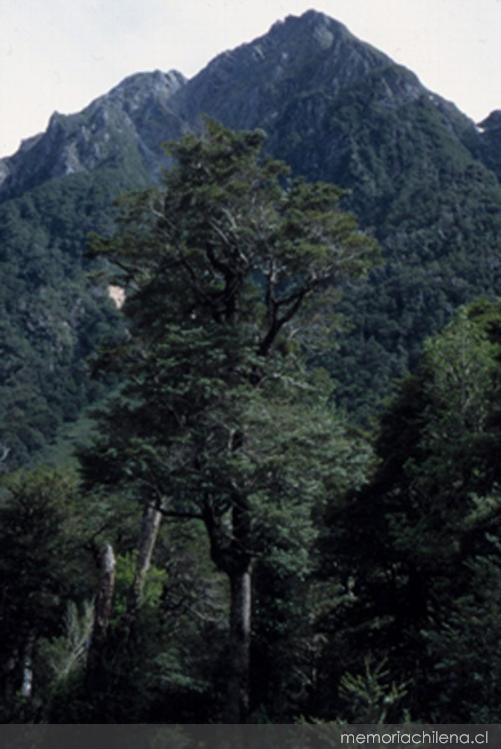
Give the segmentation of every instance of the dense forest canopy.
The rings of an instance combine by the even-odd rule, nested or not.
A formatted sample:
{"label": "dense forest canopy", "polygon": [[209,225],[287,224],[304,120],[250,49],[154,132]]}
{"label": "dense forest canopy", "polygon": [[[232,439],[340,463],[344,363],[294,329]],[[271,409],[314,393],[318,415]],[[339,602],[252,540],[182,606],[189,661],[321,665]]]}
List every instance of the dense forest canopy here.
{"label": "dense forest canopy", "polygon": [[363,432],[335,407],[336,384],[325,367],[339,323],[340,291],[379,266],[379,246],[342,207],[342,192],[331,184],[296,180],[284,164],[262,156],[263,133],[230,131],[210,120],[201,136],[187,135],[169,149],[174,163],[160,188],[123,198],[116,229],[92,240],[91,252],[111,280],[126,291],[118,338],[111,336],[94,368],[115,385],[93,416],[98,428],[92,444],[80,449],[78,467],[26,469],[2,476],[0,513],[1,717],[4,722],[101,723],[274,723],[347,721],[355,723],[497,723],[500,717],[499,484],[501,305],[485,299],[461,308],[452,321],[427,342],[413,375],[401,379],[373,434]]}

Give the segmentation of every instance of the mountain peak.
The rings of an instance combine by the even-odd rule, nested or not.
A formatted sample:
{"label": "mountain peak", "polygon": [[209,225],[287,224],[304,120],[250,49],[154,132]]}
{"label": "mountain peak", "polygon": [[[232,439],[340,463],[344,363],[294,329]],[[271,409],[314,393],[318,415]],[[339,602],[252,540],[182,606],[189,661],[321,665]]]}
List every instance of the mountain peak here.
{"label": "mountain peak", "polygon": [[489,114],[479,125],[480,128],[486,131],[501,131],[501,110],[495,110]]}
{"label": "mountain peak", "polygon": [[104,104],[112,104],[121,106],[130,113],[143,105],[146,100],[152,97],[159,101],[165,102],[183,86],[187,80],[178,70],[171,70],[166,72],[155,70],[136,73],[125,78],[108,92],[91,103],[86,109],[90,111]]}
{"label": "mountain peak", "polygon": [[[175,98],[182,114],[188,119],[196,118],[200,112],[218,118],[230,127],[239,128],[244,121],[246,127],[268,127],[274,120],[284,101],[291,103],[297,99],[323,90],[326,97],[335,97],[340,91],[357,85],[375,70],[387,67],[392,62],[387,56],[353,36],[344,25],[320,12],[310,10],[299,16],[290,15],[273,25],[267,33],[231,51],[220,54],[202,71],[190,81]],[[227,90],[232,90],[232,96],[228,97]]]}
{"label": "mountain peak", "polygon": [[335,38],[354,38],[343,24],[323,13],[313,10],[309,10],[299,16],[291,15],[286,16],[284,20],[277,21],[271,28],[268,34],[272,37],[291,41],[302,35],[315,39],[319,42],[321,47],[328,49],[333,43]]}
{"label": "mountain peak", "polygon": [[167,72],[158,70],[134,73],[124,79],[111,90],[108,95],[127,94],[139,90],[145,90],[152,91],[159,93],[164,91],[170,95],[180,88],[186,82],[186,78],[178,71],[173,69]]}
{"label": "mountain peak", "polygon": [[0,198],[12,197],[49,179],[95,169],[102,165],[120,164],[125,149],[134,156],[137,172],[144,168],[148,174],[154,170],[154,165],[161,169],[161,144],[165,137],[178,135],[177,119],[170,109],[170,98],[186,84],[186,78],[176,70],[165,72],[157,70],[149,72],[140,72],[127,77],[106,94],[94,100],[81,112],[68,115],[54,112],[50,118],[46,132],[25,141],[17,153],[0,163]]}
{"label": "mountain peak", "polygon": [[325,26],[338,31],[349,33],[347,28],[342,23],[322,12],[311,9],[298,16],[292,14],[288,15],[282,20],[277,21],[271,28],[271,29],[296,25],[306,26],[313,28],[320,26]]}

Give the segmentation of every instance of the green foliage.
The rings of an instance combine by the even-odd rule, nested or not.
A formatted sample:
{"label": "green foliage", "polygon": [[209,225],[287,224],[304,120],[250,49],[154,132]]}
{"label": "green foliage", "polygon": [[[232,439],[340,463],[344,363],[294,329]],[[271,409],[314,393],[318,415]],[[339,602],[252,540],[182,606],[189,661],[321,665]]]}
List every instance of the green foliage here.
{"label": "green foliage", "polygon": [[103,169],[93,174],[82,173],[48,181],[19,197],[0,204],[0,268],[2,275],[0,306],[2,322],[0,349],[0,443],[6,454],[2,465],[4,471],[25,465],[51,443],[64,422],[76,419],[85,405],[105,393],[104,385],[91,380],[87,359],[104,341],[117,340],[121,330],[119,319],[102,282],[88,275],[90,270],[97,271],[83,257],[87,236],[91,230],[109,231],[113,225],[112,201],[119,191],[136,184],[119,171]]}
{"label": "green foliage", "polygon": [[[166,176],[164,194],[149,192],[127,203],[121,231],[111,239],[94,241],[94,252],[116,266],[116,280],[126,288],[130,339],[107,357],[106,364],[119,370],[126,379],[119,395],[101,415],[102,439],[82,457],[87,484],[118,487],[139,501],[159,507],[165,515],[199,519],[207,529],[212,560],[229,578],[255,567],[261,569],[260,606],[276,597],[286,626],[260,634],[258,647],[267,648],[266,637],[273,639],[285,655],[300,608],[291,611],[286,596],[305,583],[312,569],[310,555],[318,534],[316,520],[328,495],[339,496],[348,486],[362,483],[368,455],[366,448],[351,459],[352,440],[331,410],[324,376],[308,373],[302,362],[302,344],[311,328],[320,346],[323,328],[317,308],[323,302],[331,307],[339,279],[361,275],[375,254],[375,243],[359,232],[353,218],[338,209],[339,191],[327,185],[288,181],[284,165],[260,159],[262,136],[258,133],[233,133],[212,122],[203,138],[188,136],[171,148],[177,164]],[[260,682],[259,689],[268,693],[279,671],[277,667]],[[287,698],[279,710],[290,710]]]}
{"label": "green foliage", "polygon": [[70,601],[67,606],[64,622],[64,632],[57,637],[41,641],[38,650],[38,665],[43,671],[46,683],[44,686],[57,690],[65,686],[69,678],[85,663],[86,653],[91,636],[94,616],[93,605],[89,602],[84,602],[80,611],[75,603]]}
{"label": "green foliage", "polygon": [[374,724],[397,723],[409,723],[408,716],[401,710],[401,704],[407,694],[408,684],[396,684],[390,681],[390,673],[384,661],[373,667],[368,656],[365,660],[363,673],[358,675],[346,674],[340,679],[340,698],[344,708],[343,718],[347,723]]}
{"label": "green foliage", "polygon": [[[338,312],[346,318],[346,331],[332,339],[332,348],[321,359],[338,383],[337,402],[356,412],[364,422],[380,410],[384,398],[395,391],[395,382],[417,366],[425,338],[437,334],[460,306],[480,296],[495,298],[501,291],[499,252],[501,189],[498,180],[478,159],[478,137],[460,112],[424,91],[416,91],[417,82],[409,72],[385,60],[373,65],[361,79],[333,94],[328,90],[311,90],[306,80],[297,95],[288,96],[284,116],[274,122],[270,142],[271,153],[287,162],[295,174],[333,181],[347,190],[342,204],[354,212],[362,226],[371,229],[382,246],[384,263],[372,270],[366,282],[345,285]],[[291,139],[292,128],[298,137]]]}
{"label": "green foliage", "polygon": [[[495,539],[499,531],[499,472],[493,457],[499,449],[499,337],[499,305],[483,302],[461,312],[442,334],[428,343],[417,376],[403,384],[400,394],[384,417],[378,445],[380,464],[368,486],[331,515],[332,530],[330,541],[339,551],[332,558],[351,586],[352,602],[331,616],[344,631],[353,652],[364,643],[379,659],[386,656],[393,679],[410,681],[413,685],[409,707],[412,714],[431,721],[464,722],[496,714],[497,695],[494,686],[481,694],[472,686],[475,681],[491,683],[489,663],[498,663],[497,644],[489,638],[473,643],[481,621],[495,622],[500,613],[492,586],[499,580]],[[354,670],[347,660],[347,670]]]}
{"label": "green foliage", "polygon": [[463,437],[471,440],[471,435],[480,432],[485,425],[491,403],[488,395],[491,389],[495,365],[495,344],[490,341],[486,332],[473,320],[468,319],[467,310],[462,310],[438,338],[428,341],[425,347],[424,364],[430,371],[429,381],[425,385],[425,396],[430,402],[429,410],[427,415],[430,422],[427,426],[430,441],[442,439],[450,440],[453,434],[457,440]]}
{"label": "green foliage", "polygon": [[[34,699],[44,703],[44,714],[51,723],[88,723],[191,722],[195,721],[208,722],[219,710],[220,688],[217,669],[226,632],[225,590],[221,580],[208,569],[206,540],[201,528],[174,521],[162,529],[155,555],[155,563],[149,571],[143,601],[133,633],[125,633],[123,616],[130,582],[133,580],[137,517],[132,528],[130,519],[121,517],[119,507],[114,515],[114,546],[118,553],[117,578],[109,640],[103,653],[101,680],[89,691],[85,678],[86,648],[83,654],[78,648],[88,624],[86,603],[82,595],[77,612],[72,606],[65,618],[64,632],[49,641],[40,641],[36,668],[41,670],[35,685]],[[92,522],[83,539],[96,538]],[[108,527],[101,532],[108,537],[112,529]],[[126,507],[129,515],[136,507]],[[94,575],[87,573],[95,586]]]}
{"label": "green foliage", "polygon": [[[126,313],[130,320],[131,341],[116,353],[116,365],[129,378],[120,398],[104,418],[108,436],[87,461],[87,471],[100,482],[128,481],[147,502],[164,502],[166,509],[213,513],[218,522],[235,506],[235,494],[244,493],[253,517],[278,512],[280,495],[306,499],[317,492],[321,475],[307,474],[300,462],[307,453],[313,459],[315,429],[318,440],[327,429],[321,419],[305,421],[299,413],[315,401],[315,387],[308,383],[296,356],[285,357],[278,347],[317,318],[309,299],[331,298],[330,285],[339,278],[361,273],[374,253],[374,244],[357,230],[353,218],[336,209],[340,192],[327,185],[309,185],[294,182],[285,190],[281,183],[287,169],[273,161],[259,162],[260,133],[235,134],[209,122],[205,139],[189,136],[171,148],[178,164],[166,177],[166,195],[144,194],[124,217],[123,230],[110,241],[95,241],[94,251],[117,265],[119,281],[127,287]],[[111,426],[119,421],[123,428],[118,436]],[[277,517],[269,517],[268,526],[278,528]],[[267,496],[276,498],[272,512]],[[259,521],[253,534],[259,539]]]}
{"label": "green foliage", "polygon": [[[90,207],[118,186],[116,171],[50,183],[0,207],[6,217],[4,358],[3,365],[5,424],[0,455],[7,466],[47,447],[59,425],[101,392],[75,364],[119,319],[110,307],[102,317],[97,291],[84,284],[77,265],[85,232],[96,228],[110,238],[93,240],[93,252],[105,265],[106,276],[125,288],[127,337],[102,356],[100,368],[123,383],[101,410],[95,447],[82,453],[85,485],[101,492],[77,501],[72,483],[48,473],[6,480],[2,516],[0,574],[5,591],[0,618],[4,662],[5,719],[32,716],[35,709],[56,722],[213,722],[223,715],[227,677],[228,600],[224,574],[253,570],[251,717],[286,723],[299,715],[373,722],[408,720],[408,714],[436,722],[499,721],[499,479],[501,320],[499,303],[479,302],[465,309],[436,337],[427,341],[414,376],[405,380],[381,419],[375,467],[365,438],[347,427],[333,410],[329,372],[312,368],[320,362],[341,378],[335,396],[368,417],[392,380],[416,360],[425,334],[442,326],[453,307],[481,288],[494,293],[498,283],[494,258],[498,188],[480,167],[473,171],[466,146],[445,135],[435,110],[416,100],[404,114],[379,111],[379,142],[371,119],[364,120],[364,146],[347,168],[345,184],[361,181],[350,200],[375,224],[386,251],[386,265],[371,270],[366,286],[359,281],[376,256],[375,246],[340,207],[349,198],[333,186],[293,180],[282,163],[263,160],[261,133],[232,133],[211,122],[203,138],[188,136],[170,149],[176,161],[162,189],[123,199],[119,231],[111,237],[107,211],[97,221]],[[90,695],[84,680],[85,651],[91,620],[89,604],[97,582],[86,556],[103,537],[113,542],[119,562],[117,587],[101,685]],[[123,617],[137,554],[137,522],[142,505],[158,506],[169,519],[161,531],[133,636],[123,636]],[[329,114],[351,144],[351,125],[358,121],[361,91],[353,87],[352,100]],[[30,644],[34,644],[34,700],[18,700]],[[422,136],[411,149],[402,131],[411,113],[419,118]],[[337,352],[330,345],[338,333],[341,291],[347,323]],[[84,305],[69,328],[61,323],[75,298]],[[32,306],[13,309],[9,294],[32,294]],[[472,255],[479,234],[487,239],[481,254]],[[49,288],[67,278],[62,296]],[[419,187],[424,174],[434,197]],[[472,178],[480,188],[470,196]]]}
{"label": "green foliage", "polygon": [[5,713],[14,708],[21,689],[26,652],[37,649],[38,642],[43,638],[51,638],[60,634],[67,600],[77,593],[78,585],[75,566],[78,560],[75,548],[74,533],[78,525],[75,521],[75,482],[69,478],[50,472],[40,470],[30,474],[8,476],[2,482],[2,506],[0,510],[0,579],[2,594],[0,621],[2,659],[6,666],[2,673],[2,684]]}
{"label": "green foliage", "polygon": [[[223,57],[194,85],[195,99],[183,94],[179,112],[143,92],[143,79],[127,89],[136,102],[142,152],[110,102],[73,118],[53,117],[51,133],[72,144],[90,126],[90,170],[53,180],[54,159],[25,159],[0,208],[0,341],[0,468],[2,472],[40,458],[67,461],[71,443],[93,434],[84,408],[107,390],[89,379],[86,359],[104,339],[111,343],[99,366],[108,378],[121,377],[122,386],[102,409],[95,448],[84,453],[85,500],[67,478],[40,472],[5,479],[0,510],[0,555],[3,718],[71,722],[213,722],[222,716],[227,678],[228,604],[226,573],[252,568],[254,597],[251,682],[253,719],[286,722],[302,715],[374,722],[406,720],[409,713],[436,722],[499,722],[499,481],[501,317],[499,304],[477,302],[444,329],[457,307],[481,294],[491,298],[500,293],[497,119],[481,137],[455,108],[429,95],[408,72],[312,13],[274,29],[256,68],[237,52],[229,69]],[[210,122],[204,137],[188,136],[170,148],[175,165],[162,188],[124,199],[116,235],[111,201],[121,190],[146,186],[164,160],[153,158],[165,126],[177,133],[201,104],[220,118],[245,126],[266,123],[268,152],[286,160],[294,174],[341,184],[345,190],[291,178],[288,167],[262,157],[263,133],[232,133]],[[101,683],[91,695],[83,678],[97,576],[87,561],[103,538],[113,543],[118,559],[118,579]],[[123,618],[137,554],[137,521],[146,503],[166,513],[133,635],[124,636]],[[363,436],[348,428],[331,408],[334,399],[369,424],[389,391],[399,392],[383,414],[372,480],[365,485],[372,454]],[[127,337],[119,342],[122,319],[108,301],[103,284],[112,278],[125,289]],[[384,263],[374,267],[375,248],[343,208],[350,208],[383,246]],[[82,257],[87,235],[93,231],[108,238],[92,242],[97,262]],[[31,660],[34,670],[33,697],[18,696]],[[337,44],[324,46],[327,25]],[[410,368],[416,374],[396,386]],[[294,49],[284,67],[282,53]]]}
{"label": "green foliage", "polygon": [[[114,616],[119,620],[126,610],[127,596],[130,586],[133,582],[137,559],[137,552],[133,551],[118,557],[116,569],[116,584],[114,604]],[[142,610],[154,609],[158,606],[167,580],[167,574],[165,570],[154,567],[149,569],[143,597]]]}
{"label": "green foliage", "polygon": [[[486,539],[490,548],[467,562],[470,579],[469,586],[452,601],[446,617],[435,627],[428,626],[423,634],[428,656],[433,665],[428,679],[436,701],[430,712],[431,717],[435,721],[445,715],[451,720],[475,723],[497,723],[500,719],[501,675],[501,654],[498,634],[501,618],[501,609],[499,603],[499,587],[501,579],[499,539],[489,535]],[[498,496],[496,503],[498,515],[501,504]]]}

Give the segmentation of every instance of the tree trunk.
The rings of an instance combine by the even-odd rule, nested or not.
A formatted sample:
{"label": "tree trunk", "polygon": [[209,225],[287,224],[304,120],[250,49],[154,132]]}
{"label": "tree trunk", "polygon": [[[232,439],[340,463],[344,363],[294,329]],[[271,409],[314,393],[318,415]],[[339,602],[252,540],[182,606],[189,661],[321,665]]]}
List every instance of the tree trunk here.
{"label": "tree trunk", "polygon": [[[204,520],[210,540],[211,557],[217,568],[228,576],[230,585],[229,643],[227,697],[226,704],[223,714],[223,722],[229,724],[239,724],[246,723],[249,711],[250,661],[252,598],[252,578],[253,558],[249,550],[251,546],[251,530],[249,506],[245,497],[235,495],[231,512],[231,534],[222,517],[214,512],[211,503],[207,501],[204,513]],[[241,442],[241,435],[237,435],[237,439]]]}
{"label": "tree trunk", "polygon": [[250,563],[245,570],[230,573],[230,640],[228,690],[224,722],[232,724],[245,723],[248,715],[249,707],[249,677],[251,628],[252,580]]}
{"label": "tree trunk", "polygon": [[35,644],[35,633],[30,631],[24,650],[22,661],[22,672],[21,695],[24,698],[28,700],[32,698],[33,684],[33,655]]}
{"label": "tree trunk", "polygon": [[154,507],[148,506],[144,510],[138,547],[138,553],[134,578],[128,594],[126,617],[127,625],[130,628],[134,625],[137,614],[142,602],[147,574],[151,564],[151,561],[157,538],[162,517],[161,512]]}
{"label": "tree trunk", "polygon": [[94,623],[87,661],[87,680],[90,686],[94,687],[99,678],[101,671],[103,650],[106,643],[106,638],[112,612],[112,606],[115,584],[116,562],[114,553],[111,544],[106,543],[101,550],[100,559],[100,574],[99,587],[94,608]]}

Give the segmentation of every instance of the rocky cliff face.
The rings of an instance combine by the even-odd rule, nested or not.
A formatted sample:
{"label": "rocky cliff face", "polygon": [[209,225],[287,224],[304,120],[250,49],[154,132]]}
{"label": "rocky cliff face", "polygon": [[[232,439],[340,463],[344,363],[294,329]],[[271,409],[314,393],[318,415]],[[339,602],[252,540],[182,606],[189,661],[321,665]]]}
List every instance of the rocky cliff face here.
{"label": "rocky cliff face", "polygon": [[46,132],[26,140],[14,156],[0,160],[0,201],[13,197],[51,179],[83,171],[92,172],[104,166],[127,166],[129,171],[155,178],[158,174],[162,142],[202,126],[202,115],[212,116],[231,128],[262,128],[268,133],[268,151],[288,160],[296,170],[313,178],[333,179],[353,188],[363,163],[360,140],[375,138],[371,133],[401,118],[400,132],[393,132],[396,139],[411,138],[413,128],[419,129],[418,122],[402,123],[409,111],[415,116],[414,106],[428,109],[451,139],[477,157],[490,163],[495,127],[488,124],[483,135],[453,105],[425,89],[415,75],[369,45],[357,39],[343,25],[321,13],[311,10],[299,17],[292,16],[275,24],[265,36],[219,56],[189,82],[178,71],[141,73],[129,77],[78,114],[67,116],[55,112]]}
{"label": "rocky cliff face", "polygon": [[[221,54],[196,76],[176,98],[176,106],[183,117],[190,122],[196,122],[202,112],[217,117],[231,127],[260,127],[272,132],[276,121],[293,100],[321,92],[326,97],[334,98],[345,88],[356,85],[374,70],[383,68],[392,63],[386,56],[358,40],[341,24],[320,13],[310,11],[298,18],[292,16],[274,25],[267,34],[232,51]],[[412,83],[419,89],[417,80]]]}
{"label": "rocky cliff face", "polygon": [[25,141],[14,156],[0,160],[0,201],[16,196],[48,180],[74,173],[127,163],[151,176],[157,176],[162,141],[177,137],[184,131],[201,127],[202,114],[211,116],[234,128],[263,128],[269,134],[269,150],[293,161],[296,168],[317,178],[322,171],[329,178],[339,178],[343,163],[352,157],[347,141],[357,139],[358,132],[349,128],[373,117],[376,109],[387,116],[420,101],[427,101],[429,108],[435,111],[450,134],[474,149],[480,137],[472,123],[451,104],[426,90],[413,73],[395,64],[390,58],[353,36],[343,25],[321,13],[309,11],[300,17],[291,16],[273,26],[268,33],[252,42],[218,56],[199,74],[188,82],[178,71],[142,73],[131,76],[76,115],[53,114],[46,132]]}
{"label": "rocky cliff face", "polygon": [[72,115],[53,114],[46,132],[24,141],[18,152],[0,163],[0,200],[15,197],[49,180],[84,171],[91,172],[103,166],[119,166],[127,163],[138,172],[149,175],[158,168],[159,143],[165,136],[176,137],[181,133],[178,119],[169,104],[172,96],[187,83],[181,73],[174,71],[167,73],[157,71],[150,73],[139,73],[126,79],[107,94],[94,101],[80,113]]}

